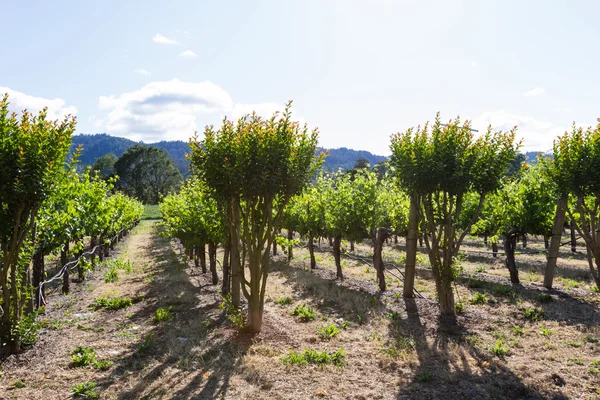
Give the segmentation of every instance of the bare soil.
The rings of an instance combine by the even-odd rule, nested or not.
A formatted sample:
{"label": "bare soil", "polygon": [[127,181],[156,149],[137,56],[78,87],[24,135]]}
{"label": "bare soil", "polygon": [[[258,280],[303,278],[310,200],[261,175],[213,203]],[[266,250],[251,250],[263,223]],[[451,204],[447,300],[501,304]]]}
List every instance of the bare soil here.
{"label": "bare soil", "polygon": [[[425,256],[419,257],[417,288],[424,298],[406,299],[401,297],[401,284],[391,275],[401,273],[393,268],[387,272],[389,289],[384,293],[378,292],[373,268],[361,261],[343,258],[344,281],[335,280],[335,268],[329,246],[323,241],[317,251],[318,270],[309,270],[308,251],[297,247],[290,263],[281,251],[272,260],[262,332],[256,336],[238,332],[218,308],[220,301],[217,288],[189,262],[175,243],[159,236],[154,221],[144,221],[135,232],[124,239],[113,257],[131,261],[135,266],[131,273],[120,272],[118,282],[104,283],[105,266],[92,273],[84,284],[73,284],[74,294],[67,296],[51,293],[44,317],[47,321],[38,343],[20,354],[4,359],[0,387],[0,399],[69,399],[71,385],[88,380],[96,382],[101,399],[485,399],[600,399],[600,340],[599,295],[591,290],[583,249],[572,255],[566,248],[561,252],[555,290],[547,291],[541,285],[545,261],[542,244],[532,239],[522,252],[539,252],[517,256],[523,285],[512,287],[501,257],[493,258],[479,240],[468,241],[457,290],[465,310],[452,320],[440,316],[435,297],[435,289]],[[306,348],[332,352],[345,349],[345,366],[284,365],[281,358],[291,350],[301,351]],[[110,360],[114,364],[104,372],[92,367],[72,367],[71,351],[80,344],[96,349],[98,360]],[[118,311],[92,311],[89,306],[95,297],[116,294],[135,300],[131,307]],[[305,323],[290,314],[297,305],[309,305],[317,311],[317,319]],[[348,320],[348,326],[332,339],[322,340],[317,329]],[[401,265],[403,241],[385,246],[384,259]],[[172,321],[154,322],[156,309],[172,307]],[[529,308],[544,312],[540,320],[531,321],[524,315]],[[368,244],[357,244],[355,254],[371,257]],[[9,389],[9,385],[21,379],[25,387]],[[289,296],[292,304],[280,305],[275,301]]]}

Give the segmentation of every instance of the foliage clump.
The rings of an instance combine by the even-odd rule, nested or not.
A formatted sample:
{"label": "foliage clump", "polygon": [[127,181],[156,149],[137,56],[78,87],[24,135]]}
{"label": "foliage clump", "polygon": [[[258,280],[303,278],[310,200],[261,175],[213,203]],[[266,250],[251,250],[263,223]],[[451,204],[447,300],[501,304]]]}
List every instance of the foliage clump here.
{"label": "foliage clump", "polygon": [[283,363],[291,365],[304,365],[309,364],[322,366],[330,364],[340,367],[344,366],[345,362],[344,358],[345,354],[345,350],[342,348],[329,354],[326,350],[320,351],[313,349],[306,349],[302,352],[291,351],[282,358]]}
{"label": "foliage clump", "polygon": [[315,310],[311,307],[306,305],[298,305],[292,310],[291,314],[295,316],[298,316],[300,320],[304,322],[308,322],[313,320],[316,319],[316,314]]}

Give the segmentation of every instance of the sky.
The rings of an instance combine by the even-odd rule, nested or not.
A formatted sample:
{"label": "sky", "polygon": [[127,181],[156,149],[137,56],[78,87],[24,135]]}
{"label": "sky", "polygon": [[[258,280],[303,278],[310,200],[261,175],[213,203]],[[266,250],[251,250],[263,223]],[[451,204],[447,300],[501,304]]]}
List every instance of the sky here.
{"label": "sky", "polygon": [[500,1],[484,0],[396,1],[310,0],[234,1],[164,0],[16,1],[0,0],[0,24],[3,34],[0,68],[0,93],[9,93],[12,109],[36,111],[47,105],[53,119],[72,113],[78,117],[77,133],[106,133],[139,141],[186,140],[209,124],[218,125],[223,117],[236,118],[253,111],[268,117],[293,99],[293,117],[319,130],[320,145],[328,148],[347,147],[389,156],[389,135],[431,121],[439,111],[444,121],[459,116],[481,132],[491,125],[494,130],[508,130],[516,125],[525,151],[551,150],[554,139],[573,125],[590,126],[600,115],[600,25],[597,21],[599,1]]}

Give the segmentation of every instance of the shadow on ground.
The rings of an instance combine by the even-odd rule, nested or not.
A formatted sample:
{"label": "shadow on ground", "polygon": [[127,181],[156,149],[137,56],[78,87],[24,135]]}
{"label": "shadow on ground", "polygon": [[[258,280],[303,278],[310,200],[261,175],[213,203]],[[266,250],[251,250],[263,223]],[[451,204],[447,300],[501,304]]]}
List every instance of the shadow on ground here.
{"label": "shadow on ground", "polygon": [[[212,399],[225,396],[228,392],[231,377],[237,370],[251,342],[250,337],[239,335],[227,328],[225,319],[217,308],[219,301],[215,287],[211,285],[208,277],[201,275],[190,276],[186,270],[186,265],[179,258],[168,240],[153,234],[143,249],[156,265],[146,267],[146,278],[152,276],[151,282],[135,295],[143,300],[140,307],[129,318],[132,324],[151,326],[150,331],[136,343],[132,343],[127,351],[115,364],[114,373],[104,382],[99,382],[101,387],[110,388],[117,392],[119,399],[153,399],[157,398],[196,399]],[[158,307],[171,308],[175,317],[169,322],[154,323],[153,318]],[[205,293],[199,297],[200,290]]]}

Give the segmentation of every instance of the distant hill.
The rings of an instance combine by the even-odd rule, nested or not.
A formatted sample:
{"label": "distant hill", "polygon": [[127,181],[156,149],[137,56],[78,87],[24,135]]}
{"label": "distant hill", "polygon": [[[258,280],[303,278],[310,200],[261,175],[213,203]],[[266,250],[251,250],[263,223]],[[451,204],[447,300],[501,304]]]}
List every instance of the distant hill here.
{"label": "distant hill", "polygon": [[[136,142],[129,139],[111,136],[107,134],[103,133],[101,134],[80,134],[73,137],[72,151],[78,146],[82,144],[83,150],[80,159],[81,165],[90,165],[94,163],[97,158],[109,153],[112,153],[119,158],[127,149],[135,144],[145,144],[142,142]],[[354,150],[342,147],[338,149],[328,149],[328,155],[324,163],[324,168],[329,171],[346,170],[352,168],[359,159],[366,159],[372,166],[387,159],[387,157],[376,155],[364,150]],[[186,177],[189,173],[189,162],[185,157],[185,153],[189,151],[188,143],[183,141],[163,141],[155,143],[149,144],[166,150],[169,155],[174,161],[181,173]],[[318,153],[327,149],[319,148]]]}
{"label": "distant hill", "polygon": [[525,161],[530,164],[536,164],[537,162],[538,155],[541,154],[545,156],[544,158],[546,157],[553,158],[553,154],[535,151],[531,151],[524,153],[526,158],[526,160]]}

